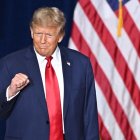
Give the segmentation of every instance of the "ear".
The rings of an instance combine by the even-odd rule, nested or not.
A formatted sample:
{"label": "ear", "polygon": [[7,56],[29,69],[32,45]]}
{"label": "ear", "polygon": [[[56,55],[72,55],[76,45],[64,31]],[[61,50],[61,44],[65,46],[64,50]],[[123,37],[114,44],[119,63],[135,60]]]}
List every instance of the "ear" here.
{"label": "ear", "polygon": [[30,29],[31,36],[33,39],[33,30],[31,26]]}
{"label": "ear", "polygon": [[60,35],[59,40],[58,38],[58,42],[59,44],[62,40],[64,36],[65,35]]}

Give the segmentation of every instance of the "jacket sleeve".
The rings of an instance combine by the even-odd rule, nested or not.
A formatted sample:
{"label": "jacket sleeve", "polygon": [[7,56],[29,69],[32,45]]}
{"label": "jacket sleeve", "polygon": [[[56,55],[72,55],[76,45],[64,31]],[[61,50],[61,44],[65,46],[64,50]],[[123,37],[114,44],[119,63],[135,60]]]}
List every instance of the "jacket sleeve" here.
{"label": "jacket sleeve", "polygon": [[94,79],[92,67],[90,61],[88,61],[86,73],[86,94],[84,110],[84,115],[85,113],[84,117],[85,131],[85,140],[99,140],[99,134],[98,121],[97,104],[96,99],[96,95]]}
{"label": "jacket sleeve", "polygon": [[5,59],[1,59],[0,62],[0,118],[5,119],[9,116],[13,106],[16,100],[16,98],[12,100],[7,102],[6,95],[6,90],[9,85],[11,81],[11,79],[8,68],[7,69],[6,61]]}

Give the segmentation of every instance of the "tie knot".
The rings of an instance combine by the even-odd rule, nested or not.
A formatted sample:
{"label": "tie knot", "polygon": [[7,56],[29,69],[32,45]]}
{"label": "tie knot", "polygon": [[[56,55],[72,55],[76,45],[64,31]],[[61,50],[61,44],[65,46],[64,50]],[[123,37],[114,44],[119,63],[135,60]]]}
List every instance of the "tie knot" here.
{"label": "tie knot", "polygon": [[50,56],[45,58],[47,61],[47,65],[45,65],[49,68],[51,65],[51,61],[53,58],[54,57]]}

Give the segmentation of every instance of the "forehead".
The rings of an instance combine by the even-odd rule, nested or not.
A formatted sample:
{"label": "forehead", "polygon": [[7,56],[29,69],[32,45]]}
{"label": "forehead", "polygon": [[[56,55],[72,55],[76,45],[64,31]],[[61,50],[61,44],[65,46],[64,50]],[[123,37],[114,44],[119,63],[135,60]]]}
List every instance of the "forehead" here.
{"label": "forehead", "polygon": [[34,26],[32,27],[33,31],[45,32],[49,32],[56,33],[59,31],[59,28],[55,26],[50,26],[44,27],[38,26]]}

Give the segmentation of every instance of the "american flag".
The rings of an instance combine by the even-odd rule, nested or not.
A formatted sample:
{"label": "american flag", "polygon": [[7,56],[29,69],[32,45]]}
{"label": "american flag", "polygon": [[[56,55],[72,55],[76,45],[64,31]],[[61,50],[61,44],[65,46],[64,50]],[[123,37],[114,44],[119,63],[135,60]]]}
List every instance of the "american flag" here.
{"label": "american flag", "polygon": [[99,121],[100,136],[101,140],[140,140],[140,0],[122,0],[122,11],[123,25],[120,36],[117,35],[119,16],[119,0],[78,0],[74,12],[72,31],[71,36],[69,42],[69,47],[77,50],[81,52],[89,57],[91,61],[95,78],[95,82],[97,95],[98,117]]}

